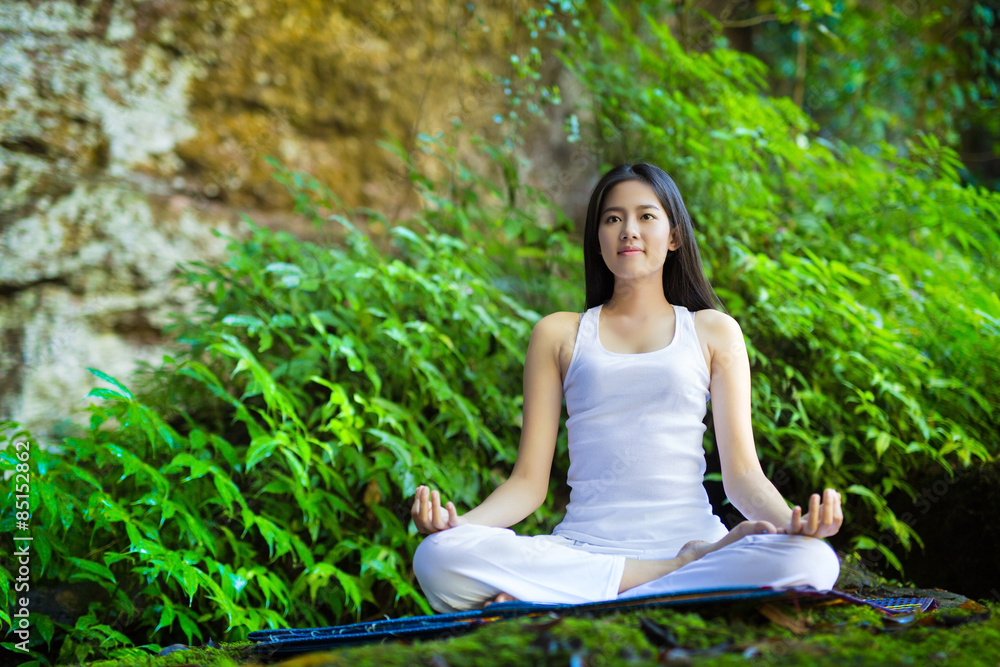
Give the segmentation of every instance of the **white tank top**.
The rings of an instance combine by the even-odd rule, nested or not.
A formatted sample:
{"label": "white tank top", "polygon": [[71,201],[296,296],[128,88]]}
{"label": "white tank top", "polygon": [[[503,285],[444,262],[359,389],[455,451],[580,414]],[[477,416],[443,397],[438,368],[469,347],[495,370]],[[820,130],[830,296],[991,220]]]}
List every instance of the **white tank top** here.
{"label": "white tank top", "polygon": [[693,314],[684,307],[675,305],[675,330],[672,340],[663,348],[648,353],[626,354],[609,352],[600,343],[598,327],[602,306],[591,308],[582,315],[571,360],[563,386],[568,414],[567,423],[570,464],[567,480],[572,492],[565,516],[552,533],[597,546],[628,548],[658,553],[649,557],[671,557],[688,541],[698,539],[715,541],[728,532],[713,512],[702,482],[706,467],[702,442],[710,377],[694,327]]}

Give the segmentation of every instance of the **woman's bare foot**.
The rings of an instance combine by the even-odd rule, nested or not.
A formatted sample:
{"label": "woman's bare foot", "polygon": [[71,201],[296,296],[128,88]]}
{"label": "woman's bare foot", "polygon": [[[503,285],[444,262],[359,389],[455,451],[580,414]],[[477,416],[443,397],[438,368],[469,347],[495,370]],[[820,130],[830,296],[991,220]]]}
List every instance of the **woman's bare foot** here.
{"label": "woman's bare foot", "polygon": [[506,593],[501,592],[493,599],[488,601],[484,604],[484,608],[494,603],[512,601],[517,601],[517,599],[510,595]]}
{"label": "woman's bare foot", "polygon": [[679,551],[677,557],[689,562],[699,559],[707,554],[733,543],[748,535],[772,533],[776,534],[777,530],[774,525],[766,521],[744,521],[737,525],[724,537],[713,543],[697,540],[686,543]]}
{"label": "woman's bare foot", "polygon": [[716,550],[733,543],[747,535],[767,533],[776,533],[777,529],[770,522],[760,521],[745,521],[734,528],[723,538],[713,543],[697,540],[686,543],[674,558],[659,560],[642,560],[631,558],[626,559],[621,582],[619,588],[620,593],[668,574]]}

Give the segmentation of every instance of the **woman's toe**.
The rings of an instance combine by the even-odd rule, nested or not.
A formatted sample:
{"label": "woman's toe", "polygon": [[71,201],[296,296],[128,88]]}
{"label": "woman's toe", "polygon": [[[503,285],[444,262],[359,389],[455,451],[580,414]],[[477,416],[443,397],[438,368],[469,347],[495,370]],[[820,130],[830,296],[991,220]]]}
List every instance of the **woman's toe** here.
{"label": "woman's toe", "polygon": [[516,598],[506,593],[501,592],[493,599],[488,601],[484,604],[484,608],[494,603],[512,601],[516,601]]}

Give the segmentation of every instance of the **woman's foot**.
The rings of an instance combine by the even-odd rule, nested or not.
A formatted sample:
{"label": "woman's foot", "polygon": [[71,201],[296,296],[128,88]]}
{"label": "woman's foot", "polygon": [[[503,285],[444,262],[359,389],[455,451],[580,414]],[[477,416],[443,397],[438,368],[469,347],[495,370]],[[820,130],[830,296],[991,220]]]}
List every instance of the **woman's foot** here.
{"label": "woman's foot", "polygon": [[512,601],[517,601],[517,599],[510,595],[506,593],[501,592],[494,598],[484,603],[484,608],[494,603]]}
{"label": "woman's foot", "polygon": [[733,543],[748,535],[774,533],[778,532],[774,525],[766,521],[744,521],[737,525],[725,536],[719,540],[711,543],[706,541],[697,540],[686,543],[679,551],[677,557],[690,562],[699,559],[707,554]]}
{"label": "woman's foot", "polygon": [[621,582],[619,588],[620,593],[668,574],[712,552],[735,542],[748,535],[768,533],[776,533],[777,529],[771,523],[763,521],[745,521],[734,528],[723,538],[713,543],[697,540],[686,543],[674,558],[662,560],[652,560],[626,559]]}

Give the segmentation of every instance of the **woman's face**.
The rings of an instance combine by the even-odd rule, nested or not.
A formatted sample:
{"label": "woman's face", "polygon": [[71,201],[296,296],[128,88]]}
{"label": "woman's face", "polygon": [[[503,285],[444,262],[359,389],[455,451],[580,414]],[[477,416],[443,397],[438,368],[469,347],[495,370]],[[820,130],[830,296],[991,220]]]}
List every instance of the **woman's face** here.
{"label": "woman's face", "polygon": [[676,250],[678,246],[672,239],[670,222],[660,202],[650,186],[638,180],[630,180],[619,183],[605,193],[598,221],[598,233],[601,255],[606,265],[616,278],[629,280],[656,277],[662,280],[662,273],[668,250]]}

